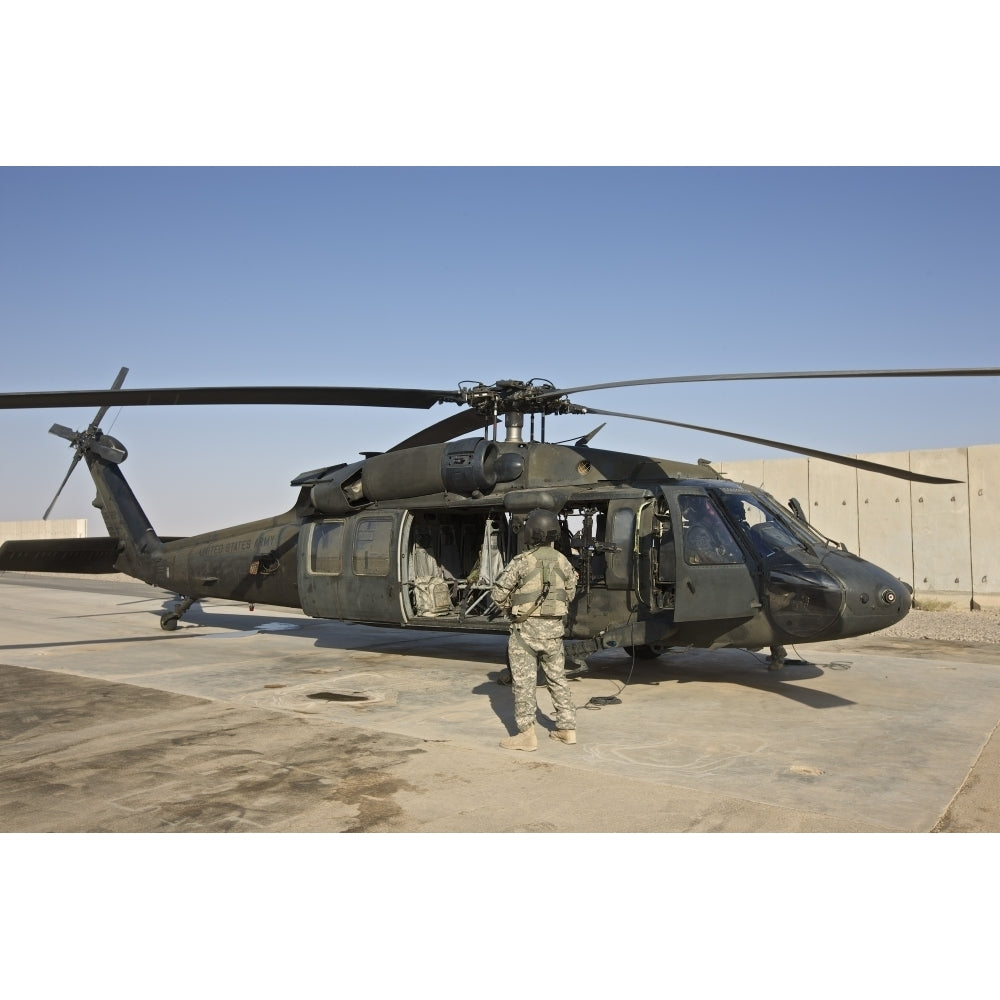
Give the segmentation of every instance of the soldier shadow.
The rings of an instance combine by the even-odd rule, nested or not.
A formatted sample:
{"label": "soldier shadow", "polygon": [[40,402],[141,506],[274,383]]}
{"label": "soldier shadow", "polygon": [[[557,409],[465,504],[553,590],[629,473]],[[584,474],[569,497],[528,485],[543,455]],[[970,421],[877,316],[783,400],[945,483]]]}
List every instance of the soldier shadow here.
{"label": "soldier shadow", "polygon": [[[513,698],[513,690],[510,678],[509,667],[505,665],[503,669],[489,672],[485,680],[470,690],[472,694],[487,697],[494,713],[508,729],[508,735],[515,735],[517,731],[514,713]],[[550,702],[547,680],[543,669],[539,666],[536,676],[536,724],[549,732],[555,731],[558,727],[554,717],[556,713],[553,704],[551,714],[547,714],[543,707]],[[567,677],[574,703],[578,709],[583,706],[573,689],[579,677]]]}
{"label": "soldier shadow", "polygon": [[[512,685],[500,682],[502,670],[489,672],[486,679],[471,689],[472,694],[486,697],[494,714],[507,729],[507,735],[513,736],[518,732],[515,720]],[[543,729],[550,732],[557,728],[554,718],[546,714],[540,701],[536,709],[535,723]],[[547,690],[543,673],[539,670],[537,687]]]}

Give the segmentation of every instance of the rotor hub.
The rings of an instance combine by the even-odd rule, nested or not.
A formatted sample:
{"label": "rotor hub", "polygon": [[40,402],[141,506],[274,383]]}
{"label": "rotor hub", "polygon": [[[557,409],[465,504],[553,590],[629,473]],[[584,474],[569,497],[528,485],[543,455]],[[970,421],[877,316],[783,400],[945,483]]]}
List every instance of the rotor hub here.
{"label": "rotor hub", "polygon": [[462,401],[472,408],[487,416],[518,414],[565,414],[586,412],[584,407],[571,403],[566,395],[561,394],[551,382],[539,380],[525,382],[514,380],[500,380],[490,385],[480,383],[473,386],[460,386]]}

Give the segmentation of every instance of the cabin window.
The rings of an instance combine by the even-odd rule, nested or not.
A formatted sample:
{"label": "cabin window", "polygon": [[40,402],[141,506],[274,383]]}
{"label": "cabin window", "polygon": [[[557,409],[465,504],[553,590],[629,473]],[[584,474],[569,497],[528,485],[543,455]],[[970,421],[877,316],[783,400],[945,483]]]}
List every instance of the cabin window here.
{"label": "cabin window", "polygon": [[388,576],[390,572],[392,533],[393,522],[391,518],[381,517],[364,517],[357,519],[357,525],[353,557],[353,573],[358,576]]}
{"label": "cabin window", "polygon": [[635,512],[630,508],[625,508],[615,511],[612,530],[612,543],[628,552],[632,552],[635,521]]}
{"label": "cabin window", "polygon": [[314,523],[312,531],[310,573],[326,575],[339,575],[342,571],[342,553],[345,522],[340,521]]}

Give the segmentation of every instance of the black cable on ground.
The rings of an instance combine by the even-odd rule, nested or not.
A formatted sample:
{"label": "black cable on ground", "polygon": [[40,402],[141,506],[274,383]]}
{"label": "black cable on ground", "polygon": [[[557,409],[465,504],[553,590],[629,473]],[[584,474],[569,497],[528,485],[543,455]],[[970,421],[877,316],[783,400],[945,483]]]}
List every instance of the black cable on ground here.
{"label": "black cable on ground", "polygon": [[623,704],[621,698],[617,696],[623,693],[629,682],[634,671],[636,660],[635,645],[631,645],[631,663],[628,675],[617,694],[613,696],[594,696],[582,707],[592,710],[599,710],[604,707]]}
{"label": "black cable on ground", "polygon": [[590,699],[584,707],[589,708],[593,707],[598,708],[613,705],[618,705],[622,704],[621,699],[616,696],[595,696]]}

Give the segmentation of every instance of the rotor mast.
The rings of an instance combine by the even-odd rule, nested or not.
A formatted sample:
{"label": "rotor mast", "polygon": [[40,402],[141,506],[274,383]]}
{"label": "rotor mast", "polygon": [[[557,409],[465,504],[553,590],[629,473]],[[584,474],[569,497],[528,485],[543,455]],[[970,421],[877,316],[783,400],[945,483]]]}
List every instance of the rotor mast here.
{"label": "rotor mast", "polygon": [[505,414],[505,423],[506,435],[504,439],[505,443],[510,443],[519,444],[523,443],[523,435],[524,413],[516,411],[512,411]]}

